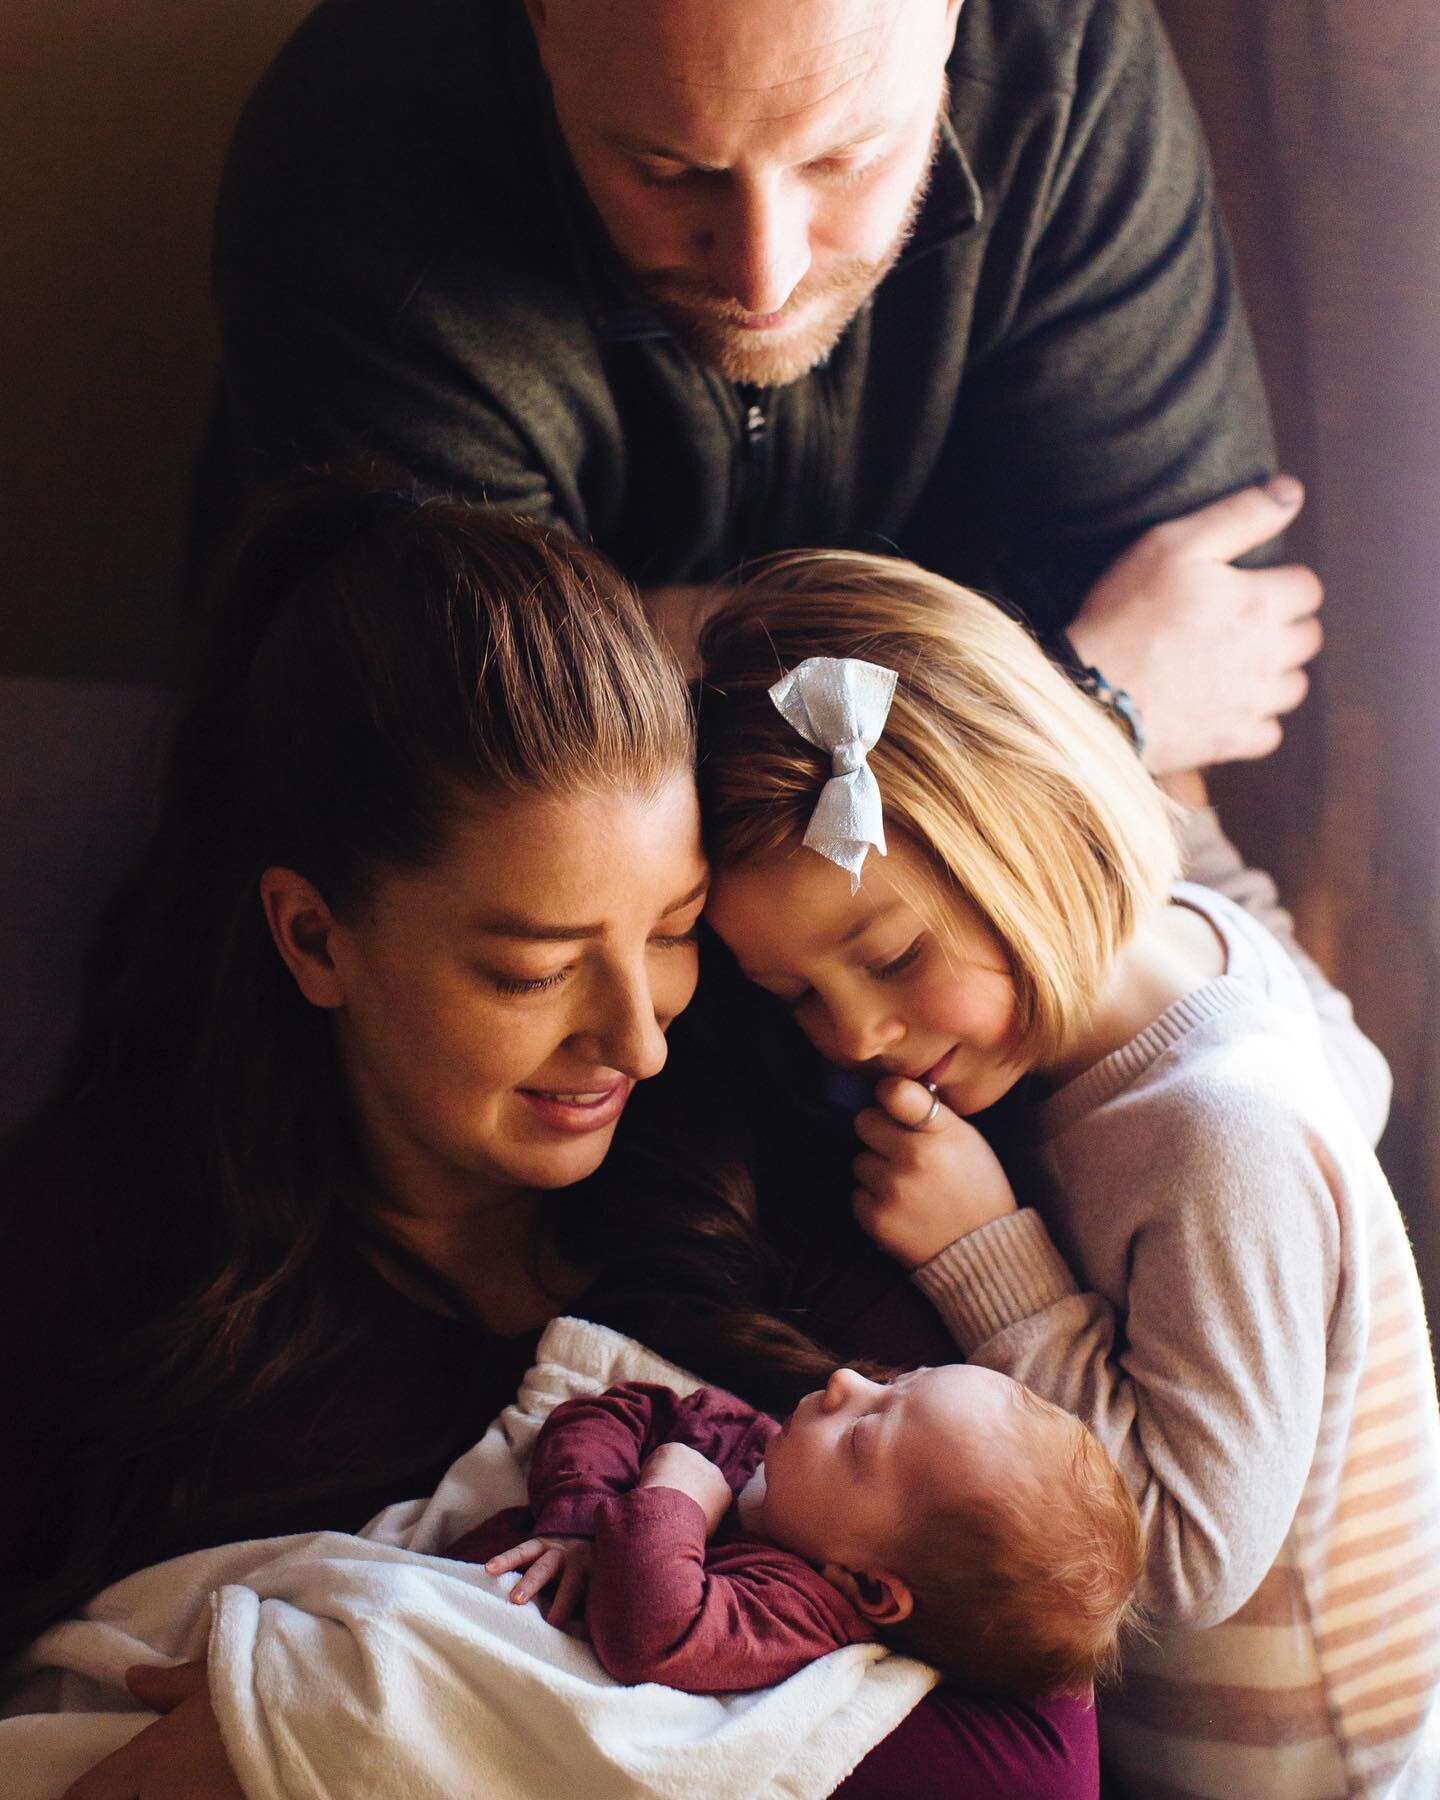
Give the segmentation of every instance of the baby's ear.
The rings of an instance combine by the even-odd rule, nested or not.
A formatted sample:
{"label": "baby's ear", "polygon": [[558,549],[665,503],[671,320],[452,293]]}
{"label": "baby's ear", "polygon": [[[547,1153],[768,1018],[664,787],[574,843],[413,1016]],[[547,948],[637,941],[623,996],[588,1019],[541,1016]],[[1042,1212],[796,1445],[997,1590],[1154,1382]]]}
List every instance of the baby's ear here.
{"label": "baby's ear", "polygon": [[910,1616],[913,1609],[913,1596],[908,1586],[900,1577],[884,1571],[853,1571],[838,1563],[830,1562],[822,1565],[821,1574],[847,1598],[855,1609],[869,1622],[879,1628],[897,1625]]}

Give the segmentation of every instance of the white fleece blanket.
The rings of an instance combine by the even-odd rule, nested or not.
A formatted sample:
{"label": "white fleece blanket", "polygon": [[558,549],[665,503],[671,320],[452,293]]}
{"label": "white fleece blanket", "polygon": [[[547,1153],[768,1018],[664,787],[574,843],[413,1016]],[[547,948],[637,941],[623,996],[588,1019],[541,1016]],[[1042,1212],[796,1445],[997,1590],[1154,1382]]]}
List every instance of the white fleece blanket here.
{"label": "white fleece blanket", "polygon": [[129,1664],[209,1656],[211,1691],[230,1757],[249,1800],[422,1800],[483,1795],[485,1800],[638,1800],[642,1795],[678,1800],[807,1800],[830,1793],[868,1750],[893,1729],[936,1681],[932,1670],[873,1644],[848,1646],[760,1693],[714,1697],[612,1682],[587,1645],[546,1625],[536,1605],[514,1608],[503,1597],[514,1581],[436,1554],[465,1528],[526,1497],[524,1471],[536,1431],[558,1400],[627,1380],[654,1380],[690,1392],[699,1382],[630,1339],[585,1321],[561,1318],[548,1327],[515,1402],[449,1471],[432,1497],[388,1508],[355,1537],[328,1532],[241,1543],[178,1558],[123,1579],[36,1641],[24,1659],[25,1680],[0,1717],[0,1792],[9,1800],[54,1800],[69,1783],[152,1721],[123,1688]]}

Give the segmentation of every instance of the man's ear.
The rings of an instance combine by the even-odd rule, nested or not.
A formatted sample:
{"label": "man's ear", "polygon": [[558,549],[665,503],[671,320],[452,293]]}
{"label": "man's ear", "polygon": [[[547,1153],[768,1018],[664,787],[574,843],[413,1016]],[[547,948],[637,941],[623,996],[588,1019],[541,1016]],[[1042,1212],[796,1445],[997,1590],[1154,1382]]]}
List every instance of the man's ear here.
{"label": "man's ear", "polygon": [[855,1609],[873,1625],[882,1628],[899,1624],[913,1612],[913,1595],[907,1584],[899,1577],[885,1571],[853,1571],[840,1564],[832,1562],[822,1565],[821,1574],[847,1598]]}
{"label": "man's ear", "polygon": [[318,1007],[333,1009],[344,1004],[344,994],[332,954],[332,939],[338,925],[319,891],[307,879],[287,867],[269,867],[260,877],[259,894],[268,927],[277,949],[306,1000]]}

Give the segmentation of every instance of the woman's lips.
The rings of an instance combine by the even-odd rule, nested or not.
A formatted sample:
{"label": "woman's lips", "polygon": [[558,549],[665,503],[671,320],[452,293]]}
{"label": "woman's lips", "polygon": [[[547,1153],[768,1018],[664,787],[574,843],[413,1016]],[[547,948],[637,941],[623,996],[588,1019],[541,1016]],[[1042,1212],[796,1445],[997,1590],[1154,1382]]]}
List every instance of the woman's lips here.
{"label": "woman's lips", "polygon": [[548,1128],[562,1133],[583,1134],[606,1128],[617,1120],[635,1083],[622,1077],[605,1087],[563,1089],[555,1088],[522,1088],[517,1091],[536,1117]]}

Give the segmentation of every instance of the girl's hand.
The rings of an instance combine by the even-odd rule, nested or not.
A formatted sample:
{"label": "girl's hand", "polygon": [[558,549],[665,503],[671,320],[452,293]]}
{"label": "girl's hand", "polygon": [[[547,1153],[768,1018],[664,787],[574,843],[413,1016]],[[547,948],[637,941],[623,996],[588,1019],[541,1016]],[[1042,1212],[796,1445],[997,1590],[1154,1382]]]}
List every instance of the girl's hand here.
{"label": "girl's hand", "polygon": [[1001,1165],[979,1131],[942,1104],[932,1121],[921,1125],[933,1103],[929,1088],[905,1077],[889,1077],[876,1086],[877,1105],[861,1111],[855,1122],[857,1134],[867,1147],[855,1160],[852,1205],[857,1222],[881,1248],[910,1270],[921,1267],[958,1238],[1016,1209],[1014,1194]]}
{"label": "girl's hand", "polygon": [[581,1613],[588,1586],[592,1561],[592,1543],[588,1538],[556,1535],[530,1538],[484,1563],[485,1572],[497,1576],[520,1568],[527,1571],[507,1595],[511,1604],[524,1605],[558,1578],[556,1592],[545,1615],[549,1625],[563,1627]]}
{"label": "girl's hand", "polygon": [[172,1667],[137,1666],[127,1671],[127,1684],[139,1700],[165,1714],[67,1789],[62,1800],[245,1800],[229,1762],[210,1701],[205,1663],[198,1662]]}
{"label": "girl's hand", "polygon": [[698,1504],[706,1516],[707,1538],[712,1535],[729,1509],[733,1496],[725,1476],[718,1466],[693,1448],[677,1442],[668,1442],[657,1447],[642,1463],[637,1487],[669,1487],[686,1494]]}

